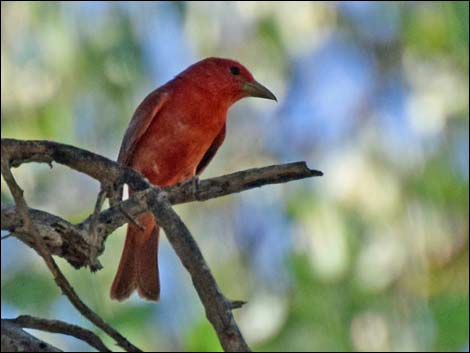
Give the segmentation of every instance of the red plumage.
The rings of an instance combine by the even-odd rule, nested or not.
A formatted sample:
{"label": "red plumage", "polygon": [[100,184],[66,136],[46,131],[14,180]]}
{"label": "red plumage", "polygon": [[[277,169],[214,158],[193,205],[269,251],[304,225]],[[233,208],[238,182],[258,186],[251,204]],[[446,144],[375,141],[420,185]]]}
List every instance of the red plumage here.
{"label": "red plumage", "polygon": [[[118,160],[121,164],[132,167],[147,177],[152,184],[162,186],[171,185],[200,174],[210,161],[224,140],[227,112],[230,106],[240,99],[249,96],[276,99],[269,90],[254,80],[250,72],[238,62],[228,59],[208,58],[191,66],[166,84],[150,93],[137,108],[126,132],[120,150]],[[159,228],[151,214],[147,213],[139,217],[138,221],[145,227],[143,231],[132,225],[128,226],[127,235],[120,263],[111,288],[111,299],[124,300],[136,289],[140,296],[149,300],[158,300],[160,291],[157,254],[158,250]]]}

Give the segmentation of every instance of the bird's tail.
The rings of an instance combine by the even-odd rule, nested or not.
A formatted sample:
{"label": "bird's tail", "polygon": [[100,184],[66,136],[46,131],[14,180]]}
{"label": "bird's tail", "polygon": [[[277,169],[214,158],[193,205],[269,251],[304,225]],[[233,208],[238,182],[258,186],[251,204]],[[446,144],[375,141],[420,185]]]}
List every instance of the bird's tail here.
{"label": "bird's tail", "polygon": [[160,291],[158,267],[158,254],[159,228],[152,214],[146,213],[138,218],[138,222],[146,228],[143,230],[139,229],[136,225],[130,224],[128,226],[126,239],[118,269],[113,282],[110,293],[111,298],[120,301],[124,300],[130,296],[134,290],[137,290],[139,295],[143,298],[149,300],[158,301]]}

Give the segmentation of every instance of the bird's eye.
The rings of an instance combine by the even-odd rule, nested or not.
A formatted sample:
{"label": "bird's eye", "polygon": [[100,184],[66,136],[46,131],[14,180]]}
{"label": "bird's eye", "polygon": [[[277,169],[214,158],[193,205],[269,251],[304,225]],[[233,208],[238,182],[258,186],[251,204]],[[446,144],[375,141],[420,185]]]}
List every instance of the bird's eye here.
{"label": "bird's eye", "polygon": [[230,69],[231,73],[234,75],[239,75],[240,73],[240,69],[238,67],[232,66]]}

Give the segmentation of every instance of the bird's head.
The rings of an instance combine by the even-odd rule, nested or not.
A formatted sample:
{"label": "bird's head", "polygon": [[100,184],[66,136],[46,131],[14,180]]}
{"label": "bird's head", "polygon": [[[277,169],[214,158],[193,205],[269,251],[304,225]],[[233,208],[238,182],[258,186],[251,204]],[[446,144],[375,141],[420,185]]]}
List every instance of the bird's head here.
{"label": "bird's head", "polygon": [[189,79],[195,84],[205,90],[209,91],[211,95],[225,99],[231,104],[242,98],[249,97],[256,97],[277,100],[274,94],[264,86],[255,80],[252,74],[241,64],[234,60],[211,57],[198,62],[191,66],[180,75],[180,77]]}

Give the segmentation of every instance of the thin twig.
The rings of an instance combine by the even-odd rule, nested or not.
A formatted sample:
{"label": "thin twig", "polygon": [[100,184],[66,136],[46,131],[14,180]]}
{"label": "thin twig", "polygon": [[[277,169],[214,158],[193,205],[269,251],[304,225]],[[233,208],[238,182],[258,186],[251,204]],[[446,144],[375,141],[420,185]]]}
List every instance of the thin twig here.
{"label": "thin twig", "polygon": [[83,328],[79,326],[70,324],[59,320],[52,320],[34,317],[27,315],[23,315],[13,319],[2,319],[4,320],[18,325],[23,328],[35,329],[50,332],[69,335],[79,339],[87,343],[101,352],[111,352],[111,351],[94,332]]}
{"label": "thin twig", "polygon": [[230,301],[230,307],[233,311],[233,309],[238,309],[243,307],[243,306],[248,303],[246,301],[236,300],[234,301]]}

